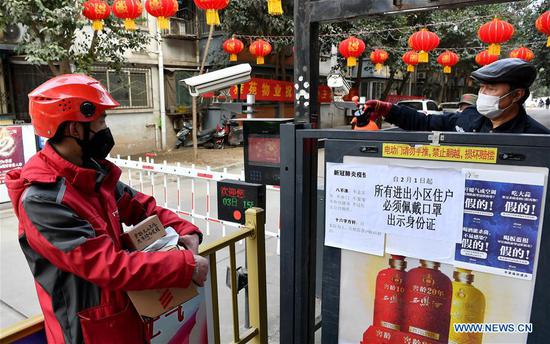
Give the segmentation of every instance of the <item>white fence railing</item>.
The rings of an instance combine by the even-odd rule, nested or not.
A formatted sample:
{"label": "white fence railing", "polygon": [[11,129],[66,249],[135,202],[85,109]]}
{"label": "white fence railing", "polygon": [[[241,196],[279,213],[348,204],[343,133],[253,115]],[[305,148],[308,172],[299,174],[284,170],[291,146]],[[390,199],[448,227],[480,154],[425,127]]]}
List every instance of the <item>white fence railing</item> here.
{"label": "white fence railing", "polygon": [[[211,224],[220,224],[222,229],[222,236],[226,235],[227,227],[241,228],[242,224],[221,220],[211,215],[212,211],[212,195],[211,182],[225,179],[244,180],[244,170],[239,173],[229,173],[227,167],[220,171],[212,170],[209,166],[205,169],[197,168],[194,164],[190,166],[183,166],[179,163],[170,166],[165,160],[162,164],[155,163],[154,159],[147,157],[144,161],[141,157],[137,161],[130,158],[124,159],[119,156],[115,158],[109,156],[109,160],[122,169],[129,186],[143,193],[154,196],[158,188],[162,188],[162,196],[156,198],[158,203],[180,215],[189,217],[194,224],[197,219],[205,221],[207,237],[211,234]],[[280,251],[280,234],[279,205],[276,204],[277,216],[276,231],[265,231],[266,236],[277,238],[277,255]],[[196,190],[200,182],[205,186],[205,195],[204,213],[198,212],[197,201],[198,197]],[[190,181],[191,196],[188,202],[183,202],[184,189],[183,185],[185,181]],[[266,190],[279,193],[279,187],[267,185]],[[175,202],[168,201],[171,195]],[[266,208],[269,208],[266,196]]]}

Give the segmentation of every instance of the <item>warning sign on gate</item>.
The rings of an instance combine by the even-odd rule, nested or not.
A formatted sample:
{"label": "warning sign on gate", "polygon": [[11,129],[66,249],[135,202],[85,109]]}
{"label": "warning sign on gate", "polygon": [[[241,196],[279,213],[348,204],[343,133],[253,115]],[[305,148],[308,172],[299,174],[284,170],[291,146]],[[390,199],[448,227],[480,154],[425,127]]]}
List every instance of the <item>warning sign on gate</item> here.
{"label": "warning sign on gate", "polygon": [[464,162],[485,163],[496,163],[497,159],[497,148],[481,147],[447,146],[439,146],[425,145],[413,146],[406,144],[401,144],[383,143],[383,157],[392,158],[420,159],[431,160],[438,160]]}

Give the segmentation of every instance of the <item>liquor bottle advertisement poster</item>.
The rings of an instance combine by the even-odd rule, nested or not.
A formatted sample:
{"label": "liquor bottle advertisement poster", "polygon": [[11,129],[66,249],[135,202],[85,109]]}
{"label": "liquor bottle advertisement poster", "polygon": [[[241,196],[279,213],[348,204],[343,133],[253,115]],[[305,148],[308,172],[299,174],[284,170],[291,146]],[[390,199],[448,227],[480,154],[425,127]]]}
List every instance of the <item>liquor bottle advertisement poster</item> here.
{"label": "liquor bottle advertisement poster", "polygon": [[534,283],[531,281],[458,268],[452,265],[387,254],[383,257],[345,250],[341,250],[341,269],[339,323],[339,343],[350,344],[405,343],[417,343],[428,344],[441,343],[496,344],[525,343],[528,334],[518,333],[456,333],[453,327],[455,323],[529,323]]}

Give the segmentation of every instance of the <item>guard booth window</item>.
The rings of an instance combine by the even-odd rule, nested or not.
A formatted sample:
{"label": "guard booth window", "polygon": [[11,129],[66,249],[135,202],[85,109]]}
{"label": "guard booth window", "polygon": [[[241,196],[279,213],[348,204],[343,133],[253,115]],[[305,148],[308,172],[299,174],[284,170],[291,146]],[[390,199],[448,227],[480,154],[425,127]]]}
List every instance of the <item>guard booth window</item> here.
{"label": "guard booth window", "polygon": [[146,69],[124,69],[120,72],[109,70],[92,71],[92,76],[98,80],[106,87],[116,101],[120,102],[120,108],[151,108],[150,83],[150,70]]}
{"label": "guard booth window", "polygon": [[30,117],[28,113],[28,98],[27,96],[31,91],[44,82],[53,77],[53,76],[50,70],[47,66],[40,66],[24,64],[11,64],[10,80],[13,88],[13,104],[15,115],[17,120],[22,120],[26,122],[30,122]]}

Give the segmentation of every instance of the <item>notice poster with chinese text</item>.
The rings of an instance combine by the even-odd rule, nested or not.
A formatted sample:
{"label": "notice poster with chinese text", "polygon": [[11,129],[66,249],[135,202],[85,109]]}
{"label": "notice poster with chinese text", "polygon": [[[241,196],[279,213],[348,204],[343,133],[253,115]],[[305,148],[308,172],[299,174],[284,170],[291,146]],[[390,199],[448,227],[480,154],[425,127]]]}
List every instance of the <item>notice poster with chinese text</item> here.
{"label": "notice poster with chinese text", "polygon": [[384,249],[384,234],[376,230],[366,219],[366,214],[372,211],[373,204],[368,198],[369,185],[373,185],[381,179],[387,171],[386,167],[375,166],[368,168],[343,164],[327,163],[326,170],[327,175],[326,182],[325,241],[324,245],[379,255],[383,255]]}
{"label": "notice poster with chinese text", "polygon": [[532,278],[542,211],[545,176],[541,174],[518,172],[493,171],[489,172],[482,170],[466,170],[464,225],[461,242],[456,245],[455,259],[458,265],[486,272],[519,278],[528,279]]}

